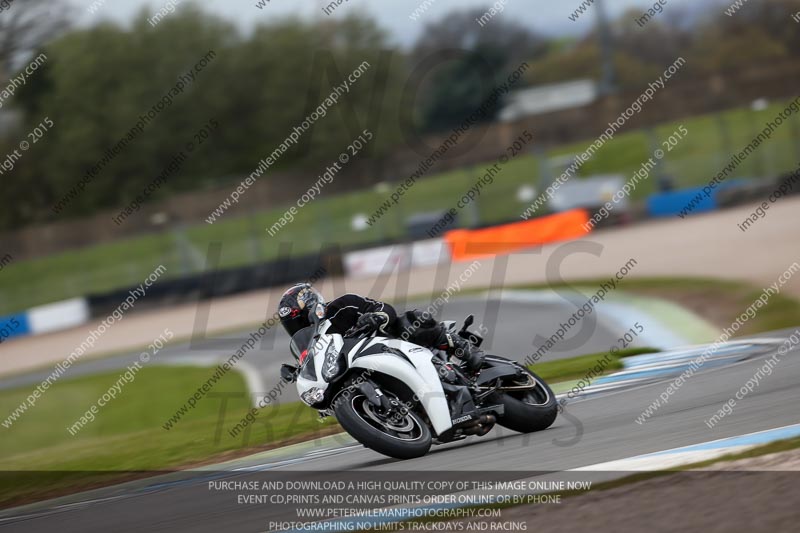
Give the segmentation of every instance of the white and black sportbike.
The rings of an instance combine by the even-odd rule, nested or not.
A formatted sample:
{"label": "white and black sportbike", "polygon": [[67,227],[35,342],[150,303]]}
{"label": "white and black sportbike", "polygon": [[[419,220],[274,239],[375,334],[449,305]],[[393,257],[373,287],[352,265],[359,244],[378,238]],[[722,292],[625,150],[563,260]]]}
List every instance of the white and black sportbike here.
{"label": "white and black sportbike", "polygon": [[[319,411],[322,417],[335,416],[342,427],[361,444],[389,457],[408,459],[425,455],[433,442],[438,444],[463,439],[470,435],[485,436],[496,423],[519,432],[533,432],[545,429],[554,422],[557,412],[555,396],[543,380],[520,364],[501,357],[486,355],[479,370],[468,372],[454,356],[450,361],[445,352],[426,348],[400,339],[380,336],[375,331],[351,330],[344,335],[327,332],[332,323],[324,317],[324,309],[319,306],[310,313],[311,325],[297,332],[291,339],[291,350],[299,366],[283,365],[281,377],[291,382],[295,381],[302,402]],[[467,330],[474,320],[470,314],[457,334],[477,347],[483,342],[482,337]],[[442,322],[449,332],[455,333],[455,322]]]}

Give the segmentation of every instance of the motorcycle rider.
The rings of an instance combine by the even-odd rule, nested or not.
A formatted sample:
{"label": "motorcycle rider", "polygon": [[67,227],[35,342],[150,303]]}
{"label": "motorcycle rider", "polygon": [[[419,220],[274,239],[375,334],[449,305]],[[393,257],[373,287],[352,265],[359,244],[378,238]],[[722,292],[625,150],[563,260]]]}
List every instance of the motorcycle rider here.
{"label": "motorcycle rider", "polygon": [[329,331],[343,335],[351,329],[371,331],[377,331],[386,336],[400,338],[424,347],[443,350],[449,355],[454,355],[462,361],[468,370],[477,371],[483,363],[483,351],[459,336],[452,336],[443,326],[428,315],[417,310],[409,311],[399,316],[391,305],[351,293],[341,296],[326,304],[322,295],[309,283],[300,283],[294,285],[285,291],[280,300],[278,314],[282,324],[289,335],[293,336],[302,329],[311,325],[309,313],[318,304],[324,305],[325,314],[324,318],[330,320],[332,327]]}

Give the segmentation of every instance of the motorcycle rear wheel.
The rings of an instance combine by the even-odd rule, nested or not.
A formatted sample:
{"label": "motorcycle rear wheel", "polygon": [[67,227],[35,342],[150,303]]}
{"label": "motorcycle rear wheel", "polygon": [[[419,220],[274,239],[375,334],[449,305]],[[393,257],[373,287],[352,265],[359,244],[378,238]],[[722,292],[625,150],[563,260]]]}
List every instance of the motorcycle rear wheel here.
{"label": "motorcycle rear wheel", "polygon": [[536,381],[536,387],[530,390],[496,393],[495,401],[504,405],[504,414],[498,418],[497,423],[511,430],[523,433],[529,433],[544,430],[554,423],[557,415],[557,404],[555,395],[545,381],[534,373],[526,369],[523,371]]}

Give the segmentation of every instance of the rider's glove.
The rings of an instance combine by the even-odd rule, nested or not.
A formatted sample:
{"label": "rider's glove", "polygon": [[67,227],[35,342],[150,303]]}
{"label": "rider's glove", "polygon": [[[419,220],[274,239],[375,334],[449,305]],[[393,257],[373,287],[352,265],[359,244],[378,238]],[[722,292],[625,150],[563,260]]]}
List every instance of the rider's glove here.
{"label": "rider's glove", "polygon": [[447,346],[446,351],[449,355],[453,355],[464,362],[467,369],[473,371],[479,370],[483,364],[485,356],[483,350],[473,345],[465,339],[459,336],[453,336],[446,333]]}
{"label": "rider's glove", "polygon": [[281,376],[283,380],[289,383],[294,383],[296,380],[299,373],[299,369],[295,366],[287,364],[282,364],[281,369]]}
{"label": "rider's glove", "polygon": [[385,328],[389,321],[389,317],[386,313],[380,312],[375,312],[371,313],[363,313],[358,319],[356,325],[356,329],[368,329],[372,331],[380,330],[385,332]]}

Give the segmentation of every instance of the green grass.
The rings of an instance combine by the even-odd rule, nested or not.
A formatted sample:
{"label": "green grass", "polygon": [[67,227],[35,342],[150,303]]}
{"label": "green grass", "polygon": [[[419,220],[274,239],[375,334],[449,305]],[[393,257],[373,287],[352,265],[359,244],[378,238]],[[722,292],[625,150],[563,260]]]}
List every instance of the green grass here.
{"label": "green grass", "polygon": [[[618,290],[646,297],[657,297],[680,304],[706,318],[709,310],[713,310],[716,317],[714,324],[721,327],[729,327],[762,293],[764,289],[745,282],[721,280],[712,278],[638,278],[622,280]],[[800,326],[800,301],[783,294],[778,294],[771,297],[766,305],[758,309],[754,317],[750,319],[733,336],[742,336]],[[573,289],[586,288],[590,292],[596,290],[601,283],[608,282],[607,278],[593,280],[582,280],[568,284],[535,284],[513,287],[517,289],[538,290],[566,288]]]}
{"label": "green grass", "polygon": [[[655,278],[653,279],[632,279],[623,281],[623,290],[640,294],[644,296],[658,296],[674,300],[679,303],[695,300],[705,300],[702,306],[708,306],[710,302],[718,302],[718,307],[726,311],[723,321],[727,327],[761,295],[764,289],[751,284],[735,281],[726,281],[710,278]],[[770,296],[768,303],[757,311],[754,318],[748,320],[735,336],[741,336],[800,326],[800,301],[783,294]]]}
{"label": "green grass", "polygon": [[605,356],[609,356],[610,360],[604,367],[604,373],[609,373],[623,368],[622,358],[649,353],[653,353],[659,351],[651,348],[624,349],[614,354],[604,352],[545,362],[535,364],[530,367],[534,372],[550,384],[554,384],[560,381],[565,381],[582,378],[592,371]]}
{"label": "green grass", "polygon": [[[367,231],[353,232],[349,226],[355,213],[370,214],[389,196],[389,192],[371,189],[333,196],[325,196],[301,209],[295,221],[271,239],[265,230],[283,214],[287,206],[273,208],[245,217],[226,216],[212,226],[202,222],[185,230],[183,238],[167,233],[142,236],[33,260],[11,263],[0,274],[0,314],[66,298],[138,284],[161,262],[168,268],[166,277],[176,277],[203,268],[209,243],[224,243],[220,266],[227,267],[248,264],[276,257],[281,242],[292,242],[292,255],[319,251],[323,243],[335,243],[347,247],[388,238],[401,238],[405,219],[410,214],[452,207],[480,176],[486,164],[475,167],[435,174],[417,183],[387,215]],[[738,152],[754,135],[756,126],[773,117],[784,105],[775,104],[760,112],[738,109],[719,114],[699,116],[664,124],[653,130],[658,142],[668,138],[682,123],[690,132],[663,160],[664,170],[675,178],[679,186],[701,185],[718,173],[731,153]],[[475,214],[482,223],[514,220],[527,205],[516,200],[516,190],[524,184],[542,187],[541,161],[532,155],[523,155],[509,162],[493,184],[484,190],[475,207]],[[639,130],[619,135],[605,145],[582,169],[582,174],[617,173],[630,176],[655,150],[646,132]],[[793,137],[793,124],[780,129],[735,172],[738,178],[773,174],[794,169],[800,140]],[[548,157],[582,152],[595,139],[588,139],[549,151]],[[637,186],[632,199],[641,199],[656,190],[653,177]],[[176,243],[184,240],[192,245],[192,252],[180,253]],[[462,225],[474,222],[472,212],[462,212]],[[729,137],[727,145],[720,134],[722,123]]]}
{"label": "green grass", "polygon": [[[222,397],[205,397],[169,432],[161,427],[213,372],[208,368],[184,367],[142,368],[133,382],[125,385],[118,397],[101,409],[94,420],[73,436],[66,430],[118,380],[119,372],[57,382],[19,419],[9,428],[1,427],[0,452],[0,484],[0,505],[69,489],[74,490],[125,478],[132,472],[163,471],[216,458],[224,458],[243,448],[255,448],[296,439],[300,435],[312,435],[324,429],[314,411],[294,403],[262,409],[261,422],[253,425],[249,435],[232,438],[226,433],[250,410],[249,396],[243,379],[237,371],[228,372],[210,392],[228,397],[224,419],[220,418]],[[0,411],[4,420],[31,392],[31,386],[19,389],[0,392]]]}

